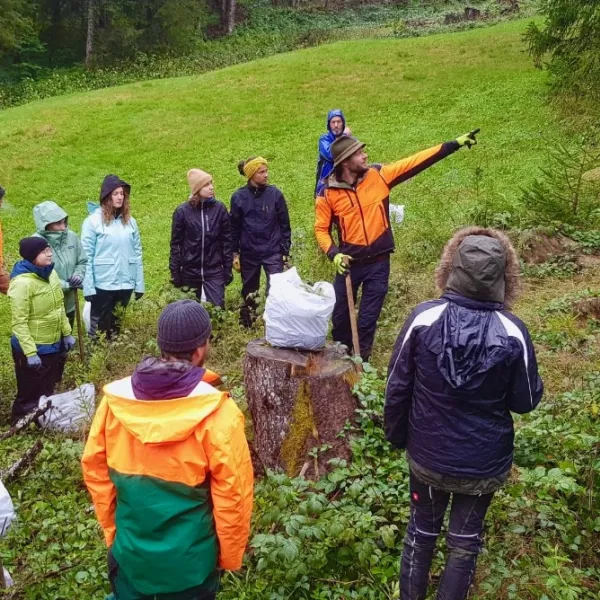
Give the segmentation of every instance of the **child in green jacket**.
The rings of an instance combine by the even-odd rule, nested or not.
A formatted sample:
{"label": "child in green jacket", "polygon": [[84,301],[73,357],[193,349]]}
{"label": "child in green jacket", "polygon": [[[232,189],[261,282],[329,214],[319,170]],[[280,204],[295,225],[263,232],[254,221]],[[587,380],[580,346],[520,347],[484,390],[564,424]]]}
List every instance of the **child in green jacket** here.
{"label": "child in green jacket", "polygon": [[12,422],[16,423],[20,418],[35,410],[42,395],[51,396],[62,372],[64,361],[62,355],[74,347],[75,341],[71,334],[71,327],[66,316],[63,295],[59,278],[54,270],[53,253],[46,240],[39,237],[30,237],[20,240],[20,255],[24,259],[16,263],[12,271],[8,295],[10,301],[12,317],[12,332],[11,345],[17,383],[17,394],[12,411]]}

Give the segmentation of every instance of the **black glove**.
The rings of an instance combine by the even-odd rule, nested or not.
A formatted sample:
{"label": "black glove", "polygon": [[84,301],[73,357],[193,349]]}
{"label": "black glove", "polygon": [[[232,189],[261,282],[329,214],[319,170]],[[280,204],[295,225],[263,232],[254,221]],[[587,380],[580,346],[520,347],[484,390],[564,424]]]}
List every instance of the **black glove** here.
{"label": "black glove", "polygon": [[80,275],[73,275],[69,280],[68,282],[72,289],[73,288],[80,288],[82,287],[83,279]]}
{"label": "black glove", "polygon": [[181,278],[179,277],[172,277],[171,282],[173,286],[177,288],[181,288],[183,284]]}
{"label": "black glove", "polygon": [[87,296],[84,296],[84,300],[91,303],[95,297],[95,295],[91,295]]}
{"label": "black glove", "polygon": [[138,301],[144,296],[144,293],[142,292],[135,292],[135,300]]}
{"label": "black glove", "polygon": [[231,284],[234,278],[233,273],[230,269],[229,271],[226,271],[225,276],[225,285],[228,286]]}

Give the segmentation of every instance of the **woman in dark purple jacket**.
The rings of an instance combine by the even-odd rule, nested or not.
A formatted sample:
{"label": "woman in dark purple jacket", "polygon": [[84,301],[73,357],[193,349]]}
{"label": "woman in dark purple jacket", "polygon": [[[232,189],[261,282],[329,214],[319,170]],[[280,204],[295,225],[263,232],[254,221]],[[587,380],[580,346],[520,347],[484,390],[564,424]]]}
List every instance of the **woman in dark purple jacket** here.
{"label": "woman in dark purple jacket", "polygon": [[449,551],[437,598],[447,600],[466,599],[473,578],[478,554],[481,550],[485,515],[494,494],[506,480],[512,467],[514,431],[511,413],[528,413],[537,406],[543,394],[543,385],[538,373],[535,352],[526,326],[508,310],[516,298],[519,286],[519,263],[510,241],[500,231],[473,227],[459,231],[446,246],[436,274],[442,297],[419,305],[408,318],[398,338],[390,363],[384,412],[386,437],[396,448],[406,449],[410,470],[411,515],[406,534],[400,574],[401,600],[425,600],[429,569],[446,510],[451,500],[450,518],[446,541]]}
{"label": "woman in dark purple jacket", "polygon": [[213,181],[211,175],[199,169],[192,169],[187,173],[191,194],[189,200],[177,207],[173,214],[170,259],[169,265],[173,284],[177,287],[187,286],[196,290],[197,300],[206,301],[223,309],[225,304],[225,287],[232,282],[232,261],[231,232],[229,215],[224,204],[215,199]]}

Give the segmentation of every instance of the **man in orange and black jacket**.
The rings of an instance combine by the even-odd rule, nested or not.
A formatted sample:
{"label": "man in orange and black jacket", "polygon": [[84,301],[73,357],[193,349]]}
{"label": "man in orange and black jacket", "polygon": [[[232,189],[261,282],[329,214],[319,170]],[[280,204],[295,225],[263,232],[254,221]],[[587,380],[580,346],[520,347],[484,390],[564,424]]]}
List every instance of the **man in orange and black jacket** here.
{"label": "man in orange and black jacket", "polygon": [[[414,176],[464,146],[476,145],[475,135],[478,130],[449,142],[443,143],[396,162],[384,165],[368,165],[363,143],[349,136],[341,136],[330,146],[335,168],[316,201],[315,233],[319,245],[335,265],[337,274],[334,284],[336,300],[333,316],[333,340],[352,348],[352,338],[345,282],[345,276],[350,273],[355,300],[359,289],[362,285],[362,297],[358,318],[358,328],[361,356],[366,362],[370,358],[378,319],[387,293],[390,268],[390,256],[395,247],[389,216],[389,195],[392,188]],[[339,243],[335,243],[331,235],[334,226],[337,230]]]}

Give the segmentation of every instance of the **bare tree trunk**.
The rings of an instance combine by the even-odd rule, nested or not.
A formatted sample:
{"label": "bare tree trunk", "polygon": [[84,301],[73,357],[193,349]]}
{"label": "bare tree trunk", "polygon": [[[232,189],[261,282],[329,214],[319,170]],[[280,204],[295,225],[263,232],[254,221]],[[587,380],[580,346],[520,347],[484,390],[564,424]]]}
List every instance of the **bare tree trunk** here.
{"label": "bare tree trunk", "polygon": [[226,31],[228,35],[234,32],[235,26],[236,1],[237,0],[228,0],[227,3],[228,8],[227,12]]}
{"label": "bare tree trunk", "polygon": [[88,0],[88,16],[87,29],[86,52],[86,68],[89,69],[93,68],[94,58],[94,43],[96,23],[95,12],[95,8],[96,0]]}

